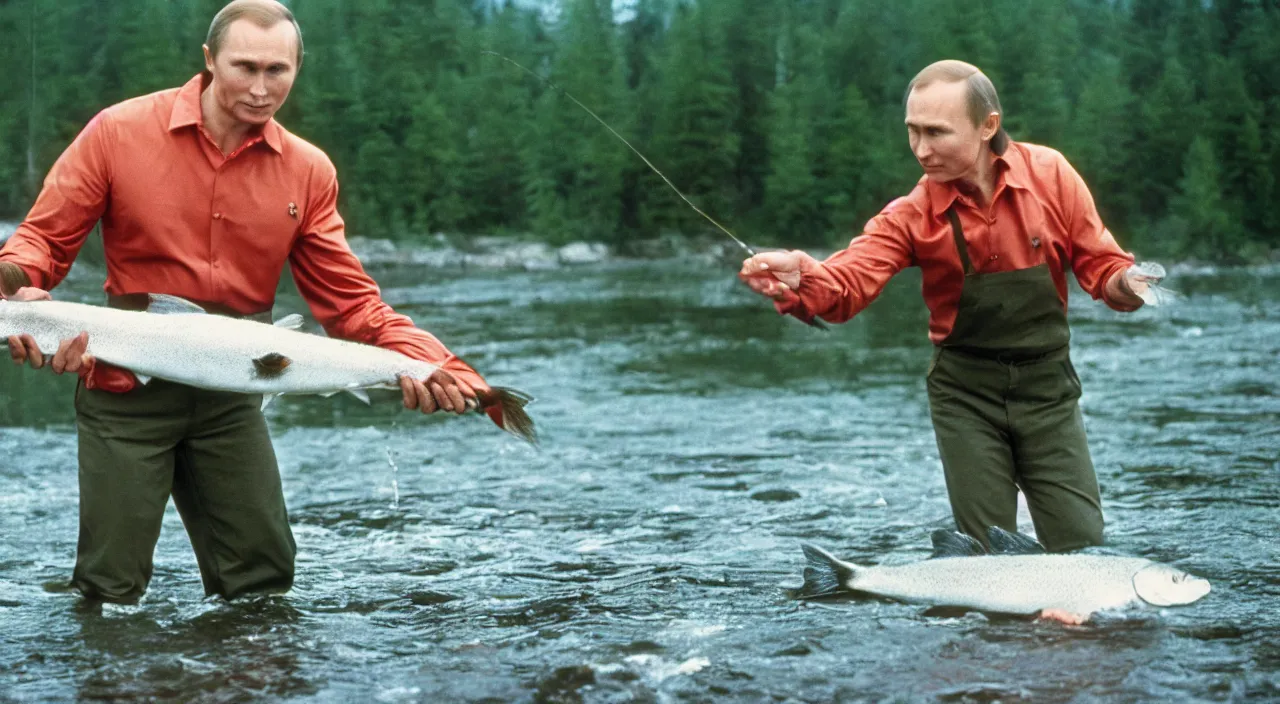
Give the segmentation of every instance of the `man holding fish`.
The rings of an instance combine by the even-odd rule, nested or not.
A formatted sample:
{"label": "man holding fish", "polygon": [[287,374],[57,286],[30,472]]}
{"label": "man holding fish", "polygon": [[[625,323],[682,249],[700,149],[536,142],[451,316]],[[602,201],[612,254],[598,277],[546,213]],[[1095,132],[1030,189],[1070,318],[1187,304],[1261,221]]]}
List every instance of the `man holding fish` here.
{"label": "man holding fish", "polygon": [[[107,267],[106,289],[111,307],[145,308],[149,294],[172,294],[198,303],[211,313],[269,321],[277,284],[286,261],[300,293],[328,335],[387,348],[440,367],[426,379],[400,377],[404,406],[424,413],[473,411],[489,389],[482,378],[436,339],[382,302],[378,289],[348,247],[337,208],[337,172],[323,152],[287,131],[272,118],[287,98],[303,61],[302,35],[290,10],[274,0],[235,0],[215,15],[204,50],[205,70],[182,87],[126,101],[100,112],[55,163],[31,212],[0,253],[0,293],[18,300],[40,300],[64,279],[92,227],[101,220]],[[190,535],[206,591],[229,599],[245,593],[287,591],[293,583],[295,552],[274,452],[258,400],[245,394],[210,391],[157,380],[141,385],[132,373],[86,356],[87,334],[65,339],[51,359],[45,359],[29,334],[8,338],[13,360],[81,375],[75,401],[79,437],[80,533],[73,583],[89,599],[129,602],[138,599],[147,587],[164,509],[171,494]],[[486,405],[485,411],[501,426],[501,413]]]}
{"label": "man holding fish", "polygon": [[1085,183],[1061,154],[1045,147],[1011,141],[1002,127],[1002,110],[993,84],[977,67],[958,61],[941,61],[924,68],[908,85],[905,110],[910,147],[925,172],[914,190],[885,207],[846,248],[822,262],[801,251],[761,253],[745,260],[739,275],[754,291],[773,299],[779,312],[807,320],[847,321],[872,302],[894,274],[911,265],[923,269],[923,295],[931,314],[929,336],[936,347],[927,375],[931,413],[954,516],[960,530],[985,543],[990,526],[1015,531],[1018,489],[1024,491],[1039,539],[1051,552],[1067,551],[1101,543],[1104,528],[1098,488],[1079,407],[1080,385],[1069,356],[1066,310],[1068,268],[1085,291],[1119,312],[1140,308],[1149,287],[1158,282],[1121,249],[1101,221]]}

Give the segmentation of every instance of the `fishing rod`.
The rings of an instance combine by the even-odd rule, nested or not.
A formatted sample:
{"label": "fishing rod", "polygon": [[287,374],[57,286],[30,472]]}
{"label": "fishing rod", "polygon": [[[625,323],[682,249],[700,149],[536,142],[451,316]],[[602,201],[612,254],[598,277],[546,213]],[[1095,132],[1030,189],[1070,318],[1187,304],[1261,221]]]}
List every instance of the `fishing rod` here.
{"label": "fishing rod", "polygon": [[[749,256],[755,256],[757,252],[709,215],[702,210],[687,197],[642,153],[594,112],[566,90],[555,84],[552,80],[537,73],[508,57],[495,51],[481,50],[482,54],[493,56],[510,64],[538,80],[567,98],[587,113],[624,144],[664,181],[668,187],[696,212],[733,240]],[[824,330],[828,327],[820,320],[815,317],[804,321],[811,326]]]}

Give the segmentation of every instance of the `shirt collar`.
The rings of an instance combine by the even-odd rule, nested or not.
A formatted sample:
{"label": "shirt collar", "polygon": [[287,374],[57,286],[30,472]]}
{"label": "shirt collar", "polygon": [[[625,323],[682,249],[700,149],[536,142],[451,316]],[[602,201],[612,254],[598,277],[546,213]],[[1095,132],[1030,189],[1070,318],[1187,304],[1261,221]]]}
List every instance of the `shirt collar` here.
{"label": "shirt collar", "polygon": [[[203,119],[201,109],[201,96],[207,85],[205,73],[196,75],[180,88],[172,110],[168,128],[170,132],[183,128],[193,126],[203,126]],[[276,153],[282,153],[282,128],[273,117],[261,130],[262,140]]]}
{"label": "shirt collar", "polygon": [[[1004,154],[996,157],[994,167],[997,171],[996,187],[995,192],[1000,193],[1002,184],[1007,187],[1027,190],[1027,157],[1011,140]],[[937,183],[924,178],[930,198],[931,209],[934,216],[939,217],[950,207],[960,195],[959,190],[951,183]]]}

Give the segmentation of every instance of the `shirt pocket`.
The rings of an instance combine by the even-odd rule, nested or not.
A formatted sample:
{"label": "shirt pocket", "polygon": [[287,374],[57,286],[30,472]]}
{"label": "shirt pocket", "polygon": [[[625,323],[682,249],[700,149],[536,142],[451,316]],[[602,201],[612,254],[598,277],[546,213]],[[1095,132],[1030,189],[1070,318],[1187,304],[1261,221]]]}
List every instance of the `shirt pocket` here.
{"label": "shirt pocket", "polygon": [[229,213],[226,234],[229,240],[226,244],[243,257],[246,264],[257,266],[269,264],[273,267],[283,266],[300,229],[301,217],[300,198],[283,189],[265,188],[251,197],[245,198],[233,213]]}

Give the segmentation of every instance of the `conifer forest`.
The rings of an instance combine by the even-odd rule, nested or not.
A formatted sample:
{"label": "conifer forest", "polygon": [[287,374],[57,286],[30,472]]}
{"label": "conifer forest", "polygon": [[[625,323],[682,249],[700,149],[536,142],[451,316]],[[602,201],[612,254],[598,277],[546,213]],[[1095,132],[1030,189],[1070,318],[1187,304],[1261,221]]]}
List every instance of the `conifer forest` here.
{"label": "conifer forest", "polygon": [[[533,3],[496,0],[291,0],[305,39],[306,58],[291,97],[278,117],[288,129],[325,149],[338,168],[349,233],[406,240],[432,233],[517,235],[553,243],[590,239],[619,247],[653,237],[708,238],[717,233],[615,137],[555,88],[569,92],[627,138],[702,209],[752,243],[791,247],[840,247],[887,202],[909,191],[920,176],[903,127],[903,89],[917,70],[939,58],[961,58],[985,70],[999,91],[1012,138],[1052,146],[1066,155],[1088,182],[1106,223],[1125,247],[1147,256],[1229,262],[1266,261],[1280,249],[1280,4],[1273,0],[584,0]],[[53,161],[97,111],[129,97],[180,85],[202,69],[201,44],[221,0],[4,0],[0,13],[0,220],[21,220]],[[496,52],[550,80],[544,83],[488,51]]]}

